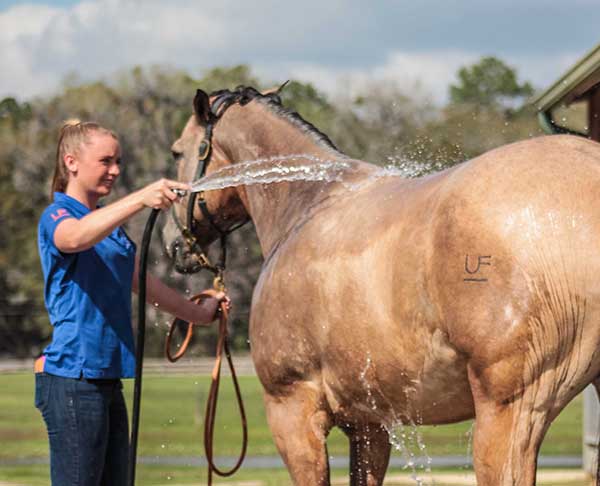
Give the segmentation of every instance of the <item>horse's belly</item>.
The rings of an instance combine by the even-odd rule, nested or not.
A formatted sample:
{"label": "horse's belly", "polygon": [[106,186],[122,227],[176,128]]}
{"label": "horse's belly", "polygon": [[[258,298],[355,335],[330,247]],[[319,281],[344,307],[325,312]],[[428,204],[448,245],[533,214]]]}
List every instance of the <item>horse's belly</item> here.
{"label": "horse's belly", "polygon": [[323,385],[329,406],[339,422],[369,421],[391,425],[399,423],[432,424],[452,423],[473,417],[474,413],[472,397],[467,376],[465,358],[451,347],[441,331],[436,330],[432,333],[424,329],[421,333],[413,333],[413,339],[402,338],[402,334],[391,335],[362,348],[358,343],[342,343],[344,349],[336,348],[335,344],[330,343],[330,351],[324,356],[322,375]]}

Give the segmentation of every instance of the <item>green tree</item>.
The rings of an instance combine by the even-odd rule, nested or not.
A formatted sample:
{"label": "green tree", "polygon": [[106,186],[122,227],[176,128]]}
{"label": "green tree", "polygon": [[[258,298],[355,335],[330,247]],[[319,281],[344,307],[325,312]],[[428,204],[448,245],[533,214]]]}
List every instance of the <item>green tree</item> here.
{"label": "green tree", "polygon": [[533,94],[533,88],[529,82],[518,83],[516,70],[508,66],[502,61],[495,57],[483,57],[480,61],[470,66],[460,68],[457,74],[458,84],[449,86],[451,102],[455,104],[468,103],[481,107],[504,108],[514,108],[515,103],[522,104],[523,100]]}

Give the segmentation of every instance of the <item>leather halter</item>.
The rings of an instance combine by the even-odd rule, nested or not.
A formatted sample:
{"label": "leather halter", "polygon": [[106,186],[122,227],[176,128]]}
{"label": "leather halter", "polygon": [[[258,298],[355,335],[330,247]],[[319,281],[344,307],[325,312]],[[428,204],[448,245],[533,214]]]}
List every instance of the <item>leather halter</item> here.
{"label": "leather halter", "polygon": [[[217,280],[222,280],[222,276],[226,263],[226,237],[233,232],[248,222],[250,218],[230,228],[221,228],[210,213],[202,190],[200,193],[193,192],[189,194],[189,200],[186,212],[187,216],[185,226],[181,223],[172,205],[172,215],[175,222],[191,252],[198,255],[200,269],[207,269],[216,275],[215,284],[217,287]],[[225,92],[218,96],[210,106],[204,137],[198,148],[198,163],[193,181],[196,181],[204,177],[212,155],[212,137],[214,126],[229,107],[240,100],[238,93]],[[203,216],[219,234],[221,253],[218,264],[213,265],[201,248],[194,234],[195,221],[193,216],[196,199],[198,199],[198,205]]]}

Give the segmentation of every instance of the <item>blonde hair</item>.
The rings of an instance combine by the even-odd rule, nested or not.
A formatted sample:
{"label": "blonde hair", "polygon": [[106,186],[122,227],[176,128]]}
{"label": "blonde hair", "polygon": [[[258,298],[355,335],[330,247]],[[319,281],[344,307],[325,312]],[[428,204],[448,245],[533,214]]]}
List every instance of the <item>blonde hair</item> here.
{"label": "blonde hair", "polygon": [[69,179],[69,173],[65,165],[64,160],[65,155],[69,153],[73,154],[77,154],[82,144],[89,143],[91,133],[100,133],[110,135],[118,141],[117,135],[111,130],[107,129],[95,122],[82,122],[77,119],[66,120],[60,130],[56,155],[56,163],[51,186],[50,198],[52,201],[54,192],[65,192]]}

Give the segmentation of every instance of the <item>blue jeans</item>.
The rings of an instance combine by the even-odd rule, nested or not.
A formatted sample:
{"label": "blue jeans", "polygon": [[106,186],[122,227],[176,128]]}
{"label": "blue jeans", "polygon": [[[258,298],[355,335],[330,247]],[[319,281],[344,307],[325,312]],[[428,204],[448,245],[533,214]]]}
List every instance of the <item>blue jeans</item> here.
{"label": "blue jeans", "polygon": [[128,417],[120,380],[98,380],[65,378],[45,373],[36,373],[35,405],[40,411],[46,424],[50,446],[50,463],[52,486],[125,486],[127,482],[127,467],[129,442]]}

